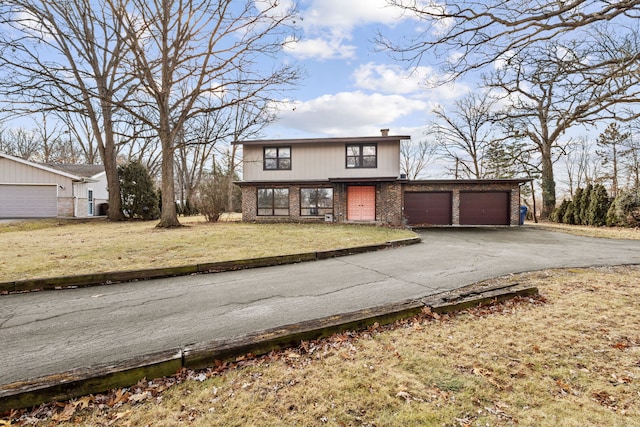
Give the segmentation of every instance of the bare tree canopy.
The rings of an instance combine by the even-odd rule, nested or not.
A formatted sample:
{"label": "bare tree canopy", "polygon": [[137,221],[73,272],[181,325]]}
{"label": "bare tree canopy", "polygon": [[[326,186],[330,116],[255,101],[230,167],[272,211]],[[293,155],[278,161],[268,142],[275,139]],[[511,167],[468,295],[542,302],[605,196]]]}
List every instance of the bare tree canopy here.
{"label": "bare tree canopy", "polygon": [[123,71],[122,62],[126,55],[126,47],[118,35],[121,31],[119,10],[112,10],[102,1],[69,0],[62,2],[50,0],[3,0],[0,4],[0,23],[3,27],[0,37],[0,95],[10,104],[8,109],[17,115],[38,112],[51,112],[72,119],[66,122],[71,125],[76,120],[86,120],[96,141],[105,168],[109,193],[109,217],[114,221],[122,218],[116,160],[116,117],[119,111],[118,104],[124,102],[132,89],[131,80]]}
{"label": "bare tree canopy", "polygon": [[407,16],[415,18],[420,22],[419,31],[408,36],[402,41],[391,40],[380,33],[378,37],[379,45],[392,53],[395,58],[418,65],[428,57],[440,58],[442,67],[448,74],[448,78],[456,78],[465,73],[496,62],[504,56],[520,52],[538,43],[561,39],[579,30],[588,31],[601,23],[620,28],[629,25],[640,16],[640,0],[542,0],[538,1],[516,0],[461,1],[453,0],[388,0],[388,5],[402,9]]}
{"label": "bare tree canopy", "polygon": [[[52,111],[68,125],[76,122],[89,125],[108,175],[111,220],[122,218],[116,162],[121,151],[131,158],[144,152],[150,157],[158,155],[161,164],[163,208],[159,227],[179,226],[174,203],[174,172],[176,148],[193,142],[185,138],[185,125],[190,121],[242,104],[266,105],[274,101],[279,90],[296,82],[300,74],[296,66],[275,59],[287,41],[294,39],[292,3],[263,0],[36,0],[3,0],[0,5],[0,108],[18,115]],[[85,151],[90,158],[96,158],[89,145]],[[197,144],[212,144],[216,142],[208,139]],[[226,121],[232,114],[219,114]]]}
{"label": "bare tree canopy", "polygon": [[491,142],[495,139],[493,122],[495,113],[493,109],[496,101],[491,99],[487,92],[480,93],[470,93],[457,100],[448,112],[441,105],[432,110],[436,118],[429,130],[435,137],[440,155],[444,158],[452,161],[454,165],[453,172],[455,178],[469,178],[480,179],[485,177],[485,156],[488,152]]}
{"label": "bare tree canopy", "polygon": [[416,142],[409,140],[402,140],[400,147],[400,172],[408,179],[415,180],[421,177],[426,171],[428,165],[433,162],[437,155],[437,146],[431,143],[427,140],[421,140]]}
{"label": "bare tree canopy", "polygon": [[202,0],[131,0],[121,3],[117,0],[108,0],[114,10],[124,6],[128,13],[123,14],[123,36],[132,54],[130,58],[130,72],[143,88],[137,95],[138,102],[128,104],[127,110],[156,134],[161,146],[162,209],[159,227],[179,226],[175,207],[174,164],[175,153],[188,120],[255,99],[267,99],[287,85],[295,83],[299,76],[298,70],[290,65],[267,60],[281,51],[283,44],[292,31],[291,25],[294,11],[275,2],[262,1]]}
{"label": "bare tree canopy", "polygon": [[[512,55],[487,78],[486,85],[504,96],[505,107],[498,117],[506,128],[509,136],[529,140],[540,156],[543,204],[542,216],[546,218],[556,206],[556,187],[553,165],[558,156],[564,153],[566,142],[562,139],[566,131],[577,125],[593,125],[602,120],[619,118],[622,106],[635,104],[640,101],[639,42],[633,37],[616,38],[612,32],[600,32],[592,41],[549,42],[531,47],[521,54]],[[622,117],[634,117],[633,113],[623,112]]]}

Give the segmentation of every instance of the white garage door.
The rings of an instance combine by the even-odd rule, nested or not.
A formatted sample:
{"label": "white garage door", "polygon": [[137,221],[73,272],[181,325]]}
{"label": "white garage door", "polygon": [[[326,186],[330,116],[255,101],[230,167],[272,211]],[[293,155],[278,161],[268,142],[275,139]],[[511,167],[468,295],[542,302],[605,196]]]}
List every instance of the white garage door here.
{"label": "white garage door", "polygon": [[0,218],[20,218],[43,217],[57,217],[57,189],[55,185],[12,185],[0,184]]}

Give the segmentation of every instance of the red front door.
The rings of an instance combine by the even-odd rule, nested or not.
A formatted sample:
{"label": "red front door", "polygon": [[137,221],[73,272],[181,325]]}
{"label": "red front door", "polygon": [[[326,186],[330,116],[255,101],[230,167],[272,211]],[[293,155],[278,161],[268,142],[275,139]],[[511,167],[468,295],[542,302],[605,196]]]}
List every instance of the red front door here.
{"label": "red front door", "polygon": [[351,221],[375,221],[375,186],[349,186],[347,189],[347,219]]}

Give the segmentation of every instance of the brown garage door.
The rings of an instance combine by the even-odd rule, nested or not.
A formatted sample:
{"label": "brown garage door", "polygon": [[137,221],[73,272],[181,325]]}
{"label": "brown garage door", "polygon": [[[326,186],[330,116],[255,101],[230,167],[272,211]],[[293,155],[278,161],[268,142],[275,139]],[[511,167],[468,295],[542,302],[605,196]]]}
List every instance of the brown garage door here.
{"label": "brown garage door", "polygon": [[509,207],[510,196],[510,192],[460,192],[460,225],[510,225],[510,211]]}
{"label": "brown garage door", "polygon": [[450,225],[452,217],[452,192],[404,192],[404,213],[409,225]]}

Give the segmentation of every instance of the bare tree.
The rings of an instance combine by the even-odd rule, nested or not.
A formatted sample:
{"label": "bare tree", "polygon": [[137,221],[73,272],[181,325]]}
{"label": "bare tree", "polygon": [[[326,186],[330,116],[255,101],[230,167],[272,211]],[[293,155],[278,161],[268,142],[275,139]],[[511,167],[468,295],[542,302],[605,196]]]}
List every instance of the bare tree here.
{"label": "bare tree", "polygon": [[221,116],[223,111],[219,110],[206,115],[195,117],[186,123],[184,130],[178,137],[176,144],[176,154],[175,159],[176,175],[179,193],[178,197],[181,203],[188,203],[193,207],[196,203],[195,196],[202,177],[208,166],[213,161],[217,145],[222,145],[229,132],[230,123]]}
{"label": "bare tree", "polygon": [[495,103],[486,92],[480,94],[473,92],[464,96],[455,102],[454,107],[448,112],[440,106],[433,110],[436,119],[430,129],[436,139],[439,151],[443,157],[454,161],[455,167],[454,174],[456,178],[463,177],[480,179],[484,177],[484,157],[494,136],[493,121],[494,113],[492,109]]}
{"label": "bare tree", "polygon": [[428,165],[433,162],[437,155],[438,150],[436,145],[431,143],[428,140],[424,139],[416,142],[410,141],[412,140],[401,141],[400,150],[400,172],[411,180],[416,180],[424,173]]}
{"label": "bare tree", "polygon": [[563,160],[566,176],[566,182],[568,189],[570,198],[573,198],[575,191],[589,183],[593,183],[594,176],[598,173],[598,167],[593,160],[593,143],[588,137],[584,136],[571,141],[566,148]]}
{"label": "bare tree", "polygon": [[124,219],[121,208],[119,182],[117,176],[115,133],[115,122],[118,109],[117,104],[125,99],[132,87],[122,72],[121,62],[126,54],[126,47],[120,35],[122,31],[120,14],[126,13],[125,7],[111,8],[101,0],[68,0],[64,1],[46,0],[3,0],[0,4],[0,23],[5,27],[0,36],[0,93],[11,102],[10,108],[17,113],[28,113],[36,111],[52,111],[86,118],[95,137],[106,172],[109,195],[109,219],[114,220]]}
{"label": "bare tree", "polygon": [[[293,11],[271,2],[199,0],[130,0],[128,13],[124,18],[124,39],[131,51],[130,71],[145,89],[137,93],[139,105],[129,104],[128,111],[157,135],[162,151],[161,171],[162,209],[159,227],[174,227],[180,225],[175,208],[174,161],[175,151],[186,122],[194,117],[241,103],[253,98],[268,98],[278,89],[298,79],[298,70],[286,64],[259,63],[280,51],[289,31],[289,26]],[[234,87],[243,87],[242,98],[221,95],[232,92]],[[145,111],[154,110],[152,115],[142,115],[138,112],[141,105]],[[219,103],[213,106],[209,102],[212,96],[218,96]],[[242,70],[241,81],[236,80],[238,70]],[[115,0],[110,1],[115,9]]]}
{"label": "bare tree", "polygon": [[[218,192],[224,185],[226,192],[225,210],[234,211],[237,207],[237,188],[233,182],[238,179],[238,171],[241,165],[241,160],[238,155],[239,146],[233,142],[257,137],[265,126],[275,120],[275,110],[277,104],[256,98],[221,109],[213,109],[211,113],[195,117],[186,123],[184,135],[176,146],[176,175],[181,193],[180,197],[183,201],[188,200],[192,206],[204,174],[210,179],[225,181],[215,185]],[[244,99],[243,87],[234,87],[236,99]],[[214,173],[206,174],[206,170],[209,163]],[[215,96],[211,102],[220,102]]]}
{"label": "bare tree", "polygon": [[603,166],[607,167],[609,172],[605,178],[610,179],[611,181],[610,193],[612,197],[616,198],[619,188],[619,176],[622,148],[626,142],[630,139],[631,135],[629,132],[622,132],[616,122],[609,124],[607,128],[601,133],[598,139],[597,144],[600,149],[595,151],[601,160]]}
{"label": "bare tree", "polygon": [[[237,142],[254,138],[258,138],[265,127],[276,120],[276,111],[282,104],[269,99],[251,98],[244,102],[238,103],[226,110],[229,119],[230,127],[229,143],[227,147],[219,146],[217,150],[226,171],[227,193],[227,208],[231,213],[238,208],[236,201],[236,187],[233,181],[239,179],[242,167],[242,160],[238,150],[241,146]],[[244,98],[241,93],[236,93],[237,98]],[[243,90],[243,86],[237,86],[235,90]]]}
{"label": "bare tree", "polygon": [[14,128],[9,130],[6,140],[6,143],[8,148],[7,153],[26,160],[36,161],[41,160],[38,158],[42,147],[35,132],[20,126],[19,128]]}
{"label": "bare tree", "polygon": [[57,164],[64,163],[71,164],[86,163],[82,151],[72,138],[68,130],[63,130],[64,125],[61,121],[50,120],[47,114],[41,112],[39,120],[35,120],[34,134],[40,143],[40,150],[36,159],[41,162]]}
{"label": "bare tree", "polygon": [[77,145],[78,149],[82,152],[83,161],[88,164],[102,164],[98,147],[97,139],[94,135],[90,120],[85,115],[73,115],[68,112],[62,111],[57,113],[58,118],[61,124],[66,128],[63,133],[70,144]]}
{"label": "bare tree", "polygon": [[3,136],[3,151],[8,154],[27,160],[34,161],[38,161],[38,158],[41,151],[41,145],[34,131],[21,127],[8,129]]}
{"label": "bare tree", "polygon": [[503,57],[522,52],[533,46],[568,37],[577,39],[576,32],[588,34],[593,27],[606,23],[613,27],[624,28],[630,31],[637,31],[633,24],[640,16],[640,0],[568,0],[564,1],[552,0],[531,1],[527,0],[488,0],[484,1],[463,0],[420,1],[416,0],[387,0],[388,5],[399,8],[405,15],[419,20],[420,24],[411,26],[412,33],[399,43],[381,34],[377,38],[379,45],[390,52],[396,58],[417,65],[427,58],[439,58],[448,79],[454,79],[466,73],[501,61]]}
{"label": "bare tree", "polygon": [[640,189],[640,122],[636,121],[631,124],[631,137],[627,139],[622,149],[621,155],[622,159],[622,164],[627,173],[626,179],[627,183],[626,187],[631,188]]}
{"label": "bare tree", "polygon": [[562,138],[565,132],[573,126],[594,124],[599,120],[617,117],[616,106],[640,101],[638,81],[640,77],[637,61],[628,62],[630,56],[624,48],[628,41],[623,39],[618,45],[605,47],[585,41],[576,41],[564,43],[551,42],[544,46],[536,47],[508,58],[500,69],[495,71],[487,81],[487,85],[502,92],[508,105],[498,117],[508,124],[509,135],[527,138],[539,152],[541,164],[541,180],[543,204],[542,217],[547,218],[556,206],[556,185],[553,166],[558,157],[565,149],[566,142]]}

